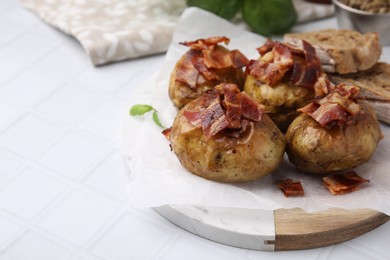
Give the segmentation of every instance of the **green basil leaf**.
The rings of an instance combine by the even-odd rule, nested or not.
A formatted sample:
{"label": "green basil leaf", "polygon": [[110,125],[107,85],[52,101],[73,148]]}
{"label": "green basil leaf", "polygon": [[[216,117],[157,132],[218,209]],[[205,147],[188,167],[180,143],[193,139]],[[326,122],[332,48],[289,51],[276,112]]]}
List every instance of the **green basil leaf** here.
{"label": "green basil leaf", "polygon": [[132,106],[129,113],[133,116],[138,116],[143,115],[147,112],[154,110],[152,106],[143,104],[139,104]]}
{"label": "green basil leaf", "polygon": [[291,0],[244,0],[242,8],[242,13],[244,21],[248,24],[251,29],[255,32],[265,36],[278,35],[284,34],[290,30],[297,20],[297,14],[293,4]]}
{"label": "green basil leaf", "polygon": [[162,128],[166,129],[165,128],[167,127],[164,127],[161,123],[159,119],[158,114],[156,110],[154,110],[153,115],[153,120],[156,124]]}

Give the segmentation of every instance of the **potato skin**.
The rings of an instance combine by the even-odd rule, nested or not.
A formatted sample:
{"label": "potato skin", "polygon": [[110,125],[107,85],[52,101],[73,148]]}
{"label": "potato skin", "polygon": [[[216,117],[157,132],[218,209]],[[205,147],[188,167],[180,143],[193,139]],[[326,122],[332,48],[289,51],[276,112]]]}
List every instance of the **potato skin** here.
{"label": "potato skin", "polygon": [[305,114],[299,115],[291,124],[287,131],[286,136],[287,144],[286,151],[290,161],[299,171],[310,173],[323,174],[353,168],[366,162],[370,159],[376,148],[378,143],[382,137],[380,126],[373,110],[366,102],[359,102],[362,108],[365,113],[357,116],[357,123],[352,125],[334,126],[329,129],[323,128],[312,118]]}
{"label": "potato skin", "polygon": [[250,130],[243,134],[236,142],[232,142],[232,139],[228,140],[225,136],[218,135],[206,140],[201,128],[196,128],[183,116],[183,112],[186,107],[190,108],[194,102],[191,102],[183,109],[179,111],[174,121],[170,135],[171,147],[184,167],[194,174],[210,180],[225,182],[243,182],[257,179],[275,170],[282,161],[285,148],[285,140],[284,136],[268,116],[265,113],[261,121],[253,124]]}
{"label": "potato skin", "polygon": [[314,97],[314,92],[310,89],[298,86],[292,86],[286,83],[279,83],[273,87],[261,83],[249,74],[245,80],[244,91],[258,102],[264,105],[266,112],[274,122],[282,131],[286,131],[289,125],[298,114],[295,109],[302,107]]}
{"label": "potato skin", "polygon": [[[191,101],[197,98],[202,94],[208,90],[213,89],[217,85],[221,83],[234,83],[238,85],[241,90],[244,83],[245,76],[242,69],[232,68],[219,69],[215,69],[215,71],[218,76],[219,80],[215,80],[211,81],[206,79],[201,75],[196,88],[194,89],[190,88],[189,86],[182,82],[176,81],[176,75],[181,63],[188,62],[190,58],[187,52],[178,60],[170,76],[169,89],[169,96],[171,100],[176,107],[180,109],[185,105]],[[223,49],[226,51],[228,50],[222,46],[217,46],[217,49]]]}

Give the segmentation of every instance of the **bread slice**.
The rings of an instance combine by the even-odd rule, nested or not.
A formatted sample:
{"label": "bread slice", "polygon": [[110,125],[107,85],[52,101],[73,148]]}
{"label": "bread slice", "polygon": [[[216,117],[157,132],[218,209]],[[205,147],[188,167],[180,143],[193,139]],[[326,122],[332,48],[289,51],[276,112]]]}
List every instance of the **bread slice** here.
{"label": "bread slice", "polygon": [[378,62],[370,69],[366,71],[353,74],[347,74],[343,75],[337,74],[328,74],[332,82],[336,84],[345,83],[353,84],[361,89],[360,94],[376,111],[378,119],[389,124],[390,124],[390,64],[382,62]]}
{"label": "bread slice", "polygon": [[366,70],[370,68],[379,60],[381,53],[381,47],[377,33],[371,33],[361,34],[358,32],[351,30],[344,30],[329,29],[318,31],[286,34],[284,37],[285,42],[295,45],[300,41],[303,40],[307,41],[315,47],[318,55],[325,71],[330,72],[335,72],[341,74],[354,73]]}

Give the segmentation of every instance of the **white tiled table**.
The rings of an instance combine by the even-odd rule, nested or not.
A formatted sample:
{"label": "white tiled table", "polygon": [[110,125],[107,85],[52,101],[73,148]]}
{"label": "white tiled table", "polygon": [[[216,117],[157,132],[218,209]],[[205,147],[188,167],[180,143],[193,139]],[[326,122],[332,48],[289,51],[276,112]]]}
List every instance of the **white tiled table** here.
{"label": "white tiled table", "polygon": [[[127,204],[126,187],[128,171],[120,150],[120,136],[122,116],[130,105],[128,101],[135,89],[159,69],[163,60],[163,55],[134,60],[97,68],[93,67],[78,42],[45,24],[34,15],[22,8],[16,0],[1,0],[0,5],[0,259],[263,259],[390,259],[390,251],[388,239],[390,233],[390,222],[370,233],[348,242],[330,247],[303,251],[270,253],[246,250],[225,246],[193,235],[173,225],[149,209],[134,209]],[[332,19],[314,24],[319,27],[335,23]]]}

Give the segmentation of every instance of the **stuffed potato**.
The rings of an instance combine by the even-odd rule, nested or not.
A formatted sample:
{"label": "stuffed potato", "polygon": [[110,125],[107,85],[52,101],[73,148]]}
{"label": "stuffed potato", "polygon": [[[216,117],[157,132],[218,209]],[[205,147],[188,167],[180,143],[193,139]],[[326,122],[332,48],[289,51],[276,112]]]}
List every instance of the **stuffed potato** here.
{"label": "stuffed potato", "polygon": [[242,89],[245,80],[242,68],[248,63],[247,59],[242,53],[237,50],[230,51],[218,43],[223,43],[228,44],[230,40],[225,37],[213,37],[206,39],[199,39],[195,41],[181,43],[191,48],[183,55],[176,64],[174,69],[171,74],[169,85],[169,96],[174,105],[180,109],[189,102],[195,99],[208,90],[212,89],[217,85],[221,83],[235,83]]}
{"label": "stuffed potato", "polygon": [[265,105],[265,111],[281,130],[285,131],[292,121],[297,115],[296,109],[305,105],[316,95],[326,94],[331,84],[322,70],[319,60],[316,55],[313,47],[309,44],[303,41],[301,47],[293,47],[279,42],[275,42],[268,40],[263,46],[258,49],[261,56],[258,60],[251,60],[247,67],[247,76],[244,87],[244,90],[257,101]]}
{"label": "stuffed potato", "polygon": [[367,103],[360,101],[356,103],[352,101],[357,95],[356,87],[337,86],[335,91],[301,109],[302,113],[291,123],[286,133],[287,145],[286,151],[290,161],[298,169],[303,172],[314,173],[328,173],[353,168],[368,161],[374,152],[378,143],[382,137],[380,126],[373,110]]}
{"label": "stuffed potato", "polygon": [[171,147],[184,167],[194,174],[207,179],[223,182],[243,182],[257,179],[275,170],[282,161],[285,147],[285,140],[284,136],[268,116],[263,113],[261,106],[250,98],[247,94],[240,92],[235,84],[221,84],[214,90],[206,92],[202,96],[191,102],[178,112],[168,137],[171,143]]}
{"label": "stuffed potato", "polygon": [[297,108],[304,106],[307,102],[313,98],[314,94],[310,89],[298,86],[292,86],[284,82],[279,83],[272,87],[267,84],[263,84],[250,75],[248,75],[245,82],[244,91],[251,95],[256,100],[265,106],[265,111],[278,127],[283,131],[285,131],[294,118],[298,115]]}

